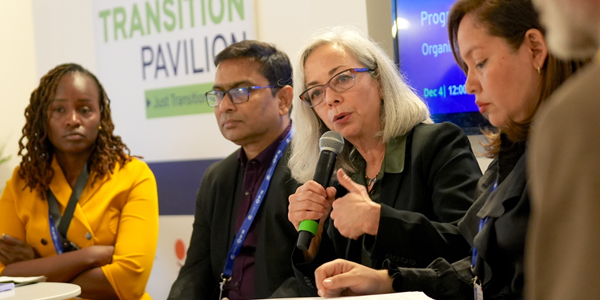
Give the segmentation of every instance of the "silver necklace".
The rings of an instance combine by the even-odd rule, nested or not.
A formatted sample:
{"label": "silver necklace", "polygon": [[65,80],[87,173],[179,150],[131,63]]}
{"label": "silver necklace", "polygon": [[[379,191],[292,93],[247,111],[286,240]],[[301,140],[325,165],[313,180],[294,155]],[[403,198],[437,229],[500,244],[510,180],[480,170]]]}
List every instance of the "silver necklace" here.
{"label": "silver necklace", "polygon": [[370,179],[372,178],[370,178],[366,175],[365,174],[365,178],[367,182],[365,183],[367,183],[367,187],[371,187],[371,185],[375,183],[377,179],[376,175],[374,178]]}

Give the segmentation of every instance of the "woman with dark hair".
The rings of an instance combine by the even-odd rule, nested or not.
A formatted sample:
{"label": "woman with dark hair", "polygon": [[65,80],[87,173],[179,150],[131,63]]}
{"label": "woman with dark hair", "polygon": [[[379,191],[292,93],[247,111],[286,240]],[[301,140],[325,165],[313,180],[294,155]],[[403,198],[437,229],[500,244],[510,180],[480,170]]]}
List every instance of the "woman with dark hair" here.
{"label": "woman with dark hair", "polygon": [[441,258],[436,259],[425,269],[404,268],[388,264],[388,270],[376,271],[354,263],[340,260],[321,266],[315,273],[320,294],[326,296],[403,291],[422,291],[434,299],[473,299],[474,292],[477,299],[523,299],[524,246],[530,209],[526,168],[527,138],[531,121],[539,107],[555,89],[585,63],[585,61],[560,61],[548,53],[543,30],[530,0],[458,0],[450,11],[449,32],[455,58],[467,75],[466,91],[475,96],[480,112],[498,129],[494,132],[486,130],[488,156],[494,159],[478,184],[480,195],[457,226],[472,248],[472,255],[452,264]]}
{"label": "woman with dark hair", "polygon": [[66,64],[58,66],[42,77],[39,85],[31,95],[30,102],[25,111],[26,123],[19,143],[22,160],[8,182],[0,200],[0,276],[32,276],[45,275],[48,281],[69,282],[81,285],[81,297],[101,299],[151,299],[145,290],[154,258],[158,232],[158,207],[156,183],[153,174],[145,163],[129,155],[129,150],[120,137],[113,134],[114,126],[111,118],[110,101],[100,82],[92,73],[76,64]]}

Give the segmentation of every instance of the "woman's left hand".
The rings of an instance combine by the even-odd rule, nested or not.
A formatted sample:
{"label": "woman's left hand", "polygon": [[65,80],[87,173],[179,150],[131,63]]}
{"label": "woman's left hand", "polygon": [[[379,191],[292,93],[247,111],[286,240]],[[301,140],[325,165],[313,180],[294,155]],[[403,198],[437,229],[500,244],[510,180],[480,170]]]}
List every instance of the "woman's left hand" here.
{"label": "woman's left hand", "polygon": [[8,265],[17,262],[31,260],[36,258],[36,253],[34,249],[26,243],[21,241],[18,239],[6,234],[2,234],[0,238],[0,260],[4,265]]}
{"label": "woman's left hand", "polygon": [[338,230],[342,236],[353,239],[357,239],[364,234],[377,235],[380,218],[381,205],[371,200],[365,187],[356,183],[340,168],[337,173],[337,177],[340,184],[348,190],[348,194],[335,200],[332,205],[333,210],[330,215],[331,219],[334,221],[334,225]]}
{"label": "woman's left hand", "polygon": [[319,295],[327,298],[331,297],[350,296],[389,293],[394,292],[393,287],[393,280],[388,274],[388,270],[377,270],[352,262],[341,259],[338,259],[322,265],[315,270],[315,279],[317,286]]}

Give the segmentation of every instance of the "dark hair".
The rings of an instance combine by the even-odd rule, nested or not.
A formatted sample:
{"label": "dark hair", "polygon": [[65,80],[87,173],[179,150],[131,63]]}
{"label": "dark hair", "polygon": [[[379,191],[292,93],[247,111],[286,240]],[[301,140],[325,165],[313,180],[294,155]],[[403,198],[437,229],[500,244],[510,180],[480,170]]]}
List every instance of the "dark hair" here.
{"label": "dark hair", "polygon": [[96,171],[92,184],[97,180],[102,178],[109,172],[113,172],[117,162],[122,165],[131,160],[127,146],[122,142],[120,137],[113,135],[114,125],[111,118],[110,101],[104,89],[96,77],[90,72],[79,65],[70,63],[57,66],[41,78],[39,86],[32,92],[29,104],[25,110],[26,123],[22,130],[23,135],[19,141],[19,155],[23,157],[18,172],[19,176],[25,180],[26,186],[41,193],[43,199],[54,175],[51,165],[54,152],[54,147],[48,136],[48,107],[55,95],[57,87],[60,81],[66,74],[79,73],[89,76],[96,84],[99,94],[99,103],[101,115],[100,122],[101,129],[98,133],[93,151],[88,160],[90,171]]}
{"label": "dark hair", "polygon": [[[293,86],[292,77],[292,67],[289,58],[285,53],[278,50],[274,45],[267,43],[254,40],[246,40],[233,44],[227,47],[216,56],[214,62],[217,67],[221,61],[238,58],[247,58],[259,62],[261,65],[259,72],[268,80],[270,85],[278,87],[283,87],[287,85]],[[273,97],[277,92],[278,88],[272,89]]]}
{"label": "dark hair", "polygon": [[[451,7],[448,27],[452,51],[457,62],[466,73],[468,68],[460,56],[459,47],[457,38],[459,25],[466,14],[473,14],[476,20],[484,26],[490,35],[504,38],[515,51],[520,47],[524,40],[526,32],[531,29],[537,29],[544,33],[544,29],[540,24],[538,14],[530,0],[459,0]],[[510,121],[508,126],[496,131],[482,130],[488,142],[484,145],[488,152],[487,157],[496,157],[500,148],[500,134],[504,132],[511,141],[523,141],[527,139],[531,122],[537,110],[544,101],[567,79],[576,71],[591,60],[575,60],[567,61],[559,60],[550,53],[541,69],[543,77],[540,96],[531,115],[521,122]]]}

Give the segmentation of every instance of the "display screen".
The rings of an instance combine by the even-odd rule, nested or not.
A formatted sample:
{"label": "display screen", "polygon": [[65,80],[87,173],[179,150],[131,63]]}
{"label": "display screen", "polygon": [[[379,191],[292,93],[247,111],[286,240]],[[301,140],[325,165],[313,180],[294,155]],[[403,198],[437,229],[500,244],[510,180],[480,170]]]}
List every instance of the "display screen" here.
{"label": "display screen", "polygon": [[472,95],[468,95],[465,90],[465,74],[455,61],[449,41],[448,32],[449,10],[455,0],[393,0],[392,6],[394,22],[396,61],[402,73],[407,81],[428,104],[433,118],[435,122],[450,121],[460,126],[469,134],[478,134],[483,127],[490,125],[479,112]]}

